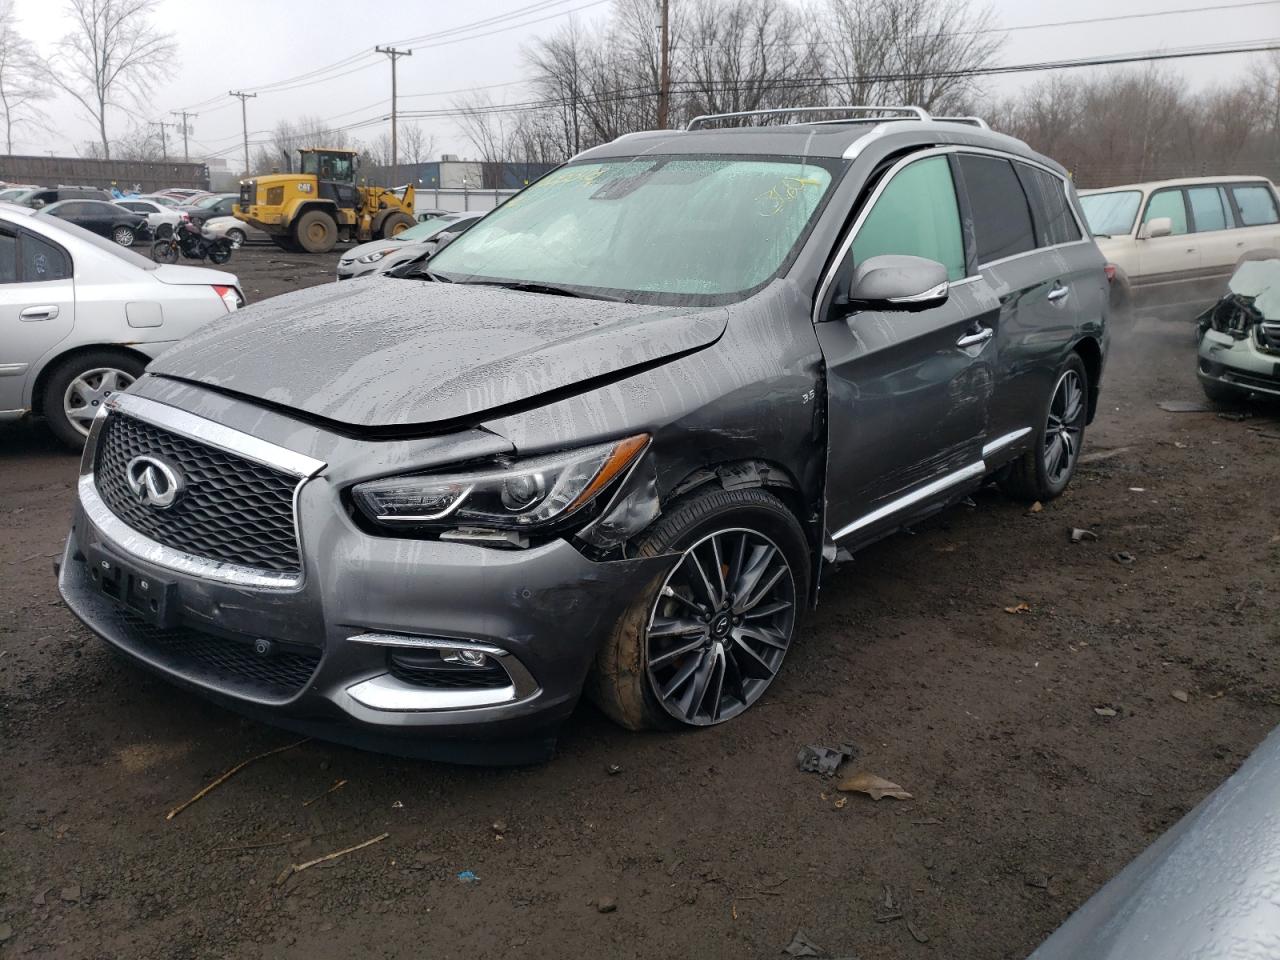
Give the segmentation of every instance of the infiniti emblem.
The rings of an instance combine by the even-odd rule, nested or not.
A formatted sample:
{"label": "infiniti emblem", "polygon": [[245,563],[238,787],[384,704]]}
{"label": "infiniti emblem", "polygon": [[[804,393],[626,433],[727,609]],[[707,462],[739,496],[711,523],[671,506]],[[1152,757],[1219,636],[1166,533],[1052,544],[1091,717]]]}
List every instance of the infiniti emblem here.
{"label": "infiniti emblem", "polygon": [[129,462],[126,469],[126,478],[129,488],[139,503],[159,509],[166,509],[174,503],[186,485],[181,474],[173,465],[160,458],[146,455],[136,457]]}

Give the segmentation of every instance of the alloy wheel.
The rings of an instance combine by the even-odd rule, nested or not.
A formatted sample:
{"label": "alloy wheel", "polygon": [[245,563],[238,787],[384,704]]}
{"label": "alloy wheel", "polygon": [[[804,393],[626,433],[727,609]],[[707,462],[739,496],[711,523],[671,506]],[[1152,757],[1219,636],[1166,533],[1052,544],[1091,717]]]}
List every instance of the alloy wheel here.
{"label": "alloy wheel", "polygon": [[1082,379],[1076,371],[1068,369],[1058,380],[1051,402],[1044,434],[1041,457],[1046,477],[1053,486],[1063,482],[1070,474],[1079,453],[1086,412]]}
{"label": "alloy wheel", "polygon": [[118,244],[125,247],[131,247],[135,240],[135,236],[132,230],[126,227],[117,227],[113,233],[112,239]]}
{"label": "alloy wheel", "polygon": [[701,726],[723,722],[741,713],[762,695],[778,671],[789,646],[796,621],[796,582],[785,553],[769,538],[754,530],[735,528],[713,532],[687,549],[662,586],[650,616],[645,646],[646,668],[653,692],[667,713],[682,723]]}
{"label": "alloy wheel", "polygon": [[88,436],[92,422],[104,402],[115,392],[124,390],[134,382],[134,377],[124,371],[114,368],[95,368],[81,373],[70,382],[64,394],[63,410],[69,423],[82,435]]}

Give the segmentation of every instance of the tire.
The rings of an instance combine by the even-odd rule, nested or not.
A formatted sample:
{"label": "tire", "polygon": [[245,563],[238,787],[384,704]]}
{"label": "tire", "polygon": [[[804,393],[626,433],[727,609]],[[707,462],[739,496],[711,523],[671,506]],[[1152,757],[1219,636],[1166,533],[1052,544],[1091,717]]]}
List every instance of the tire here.
{"label": "tire", "polygon": [[[111,393],[125,388],[142,374],[145,364],[135,356],[121,351],[104,348],[82,353],[57,363],[48,375],[42,390],[43,413],[52,432],[70,448],[79,449],[83,447],[91,423],[102,403]],[[69,408],[85,411],[79,418],[68,412]],[[79,382],[80,388],[72,389]]]}
{"label": "tire", "polygon": [[173,243],[170,239],[155,242],[152,247],[152,259],[159,263],[168,264],[173,264],[178,262],[179,258],[179,252],[177,244]]}
{"label": "tire", "polygon": [[388,215],[384,220],[381,226],[381,237],[388,240],[416,224],[413,218],[401,212],[397,212]]}
{"label": "tire", "polygon": [[337,241],[337,225],[331,216],[321,210],[311,210],[301,216],[297,221],[294,228],[295,241],[306,253],[326,253],[332,250]]}
{"label": "tire", "polygon": [[230,241],[225,239],[220,239],[215,241],[210,245],[208,255],[209,260],[216,265],[226,264],[232,257],[233,247]]}
{"label": "tire", "polygon": [[155,235],[157,239],[166,239],[173,235],[173,226],[169,224],[161,224],[157,229]]}
{"label": "tire", "polygon": [[[794,515],[777,497],[759,488],[730,491],[716,489],[677,500],[634,544],[640,558],[678,552],[684,555],[663,583],[650,590],[628,610],[601,645],[585,691],[610,719],[629,729],[677,729],[710,725],[730,720],[757,701],[770,684],[796,634],[808,593],[810,572],[808,543]],[[708,619],[701,614],[686,616],[698,596],[684,576],[692,570],[690,558],[703,566],[709,563],[730,585],[748,583],[745,610],[732,597]],[[767,558],[762,570],[752,583],[750,574]],[[668,627],[661,636],[652,628],[660,623]],[[712,592],[700,596],[708,608]],[[665,701],[661,693],[664,686],[670,691]],[[762,588],[777,573],[776,581]]]}
{"label": "tire", "polygon": [[132,247],[136,239],[136,235],[134,230],[127,226],[118,226],[112,229],[111,239],[116,243],[124,247]]}
{"label": "tire", "polygon": [[[1001,471],[997,479],[1002,492],[1014,499],[1045,502],[1060,496],[1069,484],[1076,468],[1083,443],[1088,410],[1089,385],[1087,371],[1080,355],[1072,352],[1054,376],[1052,388],[1039,415],[1032,448]],[[1059,405],[1059,391],[1073,378],[1078,395],[1076,402],[1078,406],[1072,411],[1064,411]],[[1064,452],[1069,459],[1065,464],[1060,461],[1050,466],[1050,449],[1058,449],[1054,444],[1054,436],[1067,447]],[[1055,429],[1053,424],[1061,421],[1066,426]],[[1063,412],[1073,413],[1069,418],[1062,416]],[[1064,429],[1070,436],[1070,443],[1064,436]]]}
{"label": "tire", "polygon": [[1214,381],[1201,380],[1201,387],[1206,397],[1212,402],[1228,406],[1235,406],[1244,402],[1248,397],[1248,392],[1232,386]]}
{"label": "tire", "polygon": [[247,235],[243,230],[236,228],[229,228],[226,233],[226,239],[232,243],[234,247],[240,247],[247,241]]}

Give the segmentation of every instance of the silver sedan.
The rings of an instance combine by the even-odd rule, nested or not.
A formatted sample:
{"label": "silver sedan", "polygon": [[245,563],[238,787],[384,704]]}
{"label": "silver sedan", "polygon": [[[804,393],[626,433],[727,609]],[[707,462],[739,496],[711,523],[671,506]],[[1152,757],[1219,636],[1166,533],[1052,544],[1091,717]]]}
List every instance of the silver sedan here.
{"label": "silver sedan", "polygon": [[442,240],[462,233],[485,215],[489,211],[472,211],[446,214],[423,221],[391,238],[373,241],[359,245],[345,252],[337,265],[337,279],[342,280],[385,272],[398,264],[417,257],[427,251],[430,244],[439,245]]}
{"label": "silver sedan", "polygon": [[112,393],[130,386],[152,358],[196,329],[239,308],[245,302],[236,275],[198,267],[161,265],[72,224],[52,217],[31,216],[32,210],[0,203],[0,421],[15,420],[31,414],[43,416],[54,433],[73,448],[82,444],[102,404]]}

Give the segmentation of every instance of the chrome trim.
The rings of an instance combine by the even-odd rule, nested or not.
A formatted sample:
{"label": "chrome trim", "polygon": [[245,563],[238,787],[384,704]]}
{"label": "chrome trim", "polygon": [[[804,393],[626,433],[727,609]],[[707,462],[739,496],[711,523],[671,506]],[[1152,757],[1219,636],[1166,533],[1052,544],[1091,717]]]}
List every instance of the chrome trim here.
{"label": "chrome trim", "polygon": [[326,466],[324,462],[178,408],[133,394],[117,393],[107,402],[106,406],[136,418],[222,450],[302,478],[310,478]]}
{"label": "chrome trim", "polygon": [[0,410],[0,422],[15,421],[22,418],[28,411],[24,408],[9,410]]}
{"label": "chrome trim", "polygon": [[404,713],[463,709],[511,704],[517,701],[515,689],[513,685],[497,688],[473,689],[430,689],[406,683],[389,674],[382,674],[348,686],[343,693],[361,706],[375,711]]}
{"label": "chrome trim", "polygon": [[754,116],[796,115],[845,111],[852,113],[873,113],[896,112],[910,115],[899,118],[926,121],[933,119],[924,108],[918,106],[898,105],[877,106],[873,105],[837,105],[822,107],[799,107],[764,109],[701,115],[690,120],[685,129],[686,132],[697,129],[705,121]]}
{"label": "chrome trim", "polygon": [[984,327],[979,332],[965,334],[958,339],[957,346],[963,348],[985,343],[993,337],[995,333],[994,329],[989,327]]}
{"label": "chrome trim", "polygon": [[[348,637],[348,642],[377,646],[408,649],[467,650],[483,653],[494,658],[511,679],[512,700],[522,700],[538,692],[539,686],[522,662],[508,650],[494,645],[470,639],[375,632],[371,632]],[[426,707],[414,709],[446,709],[443,707]],[[419,692],[424,688],[406,685]]]}
{"label": "chrome trim", "polygon": [[24,374],[29,369],[29,364],[25,362],[18,362],[16,363],[10,363],[0,364],[0,376],[16,376]]}
{"label": "chrome trim", "polygon": [[838,540],[858,530],[875,523],[965,481],[985,474],[987,468],[984,461],[976,461],[952,473],[931,482],[859,518],[833,534],[833,539]]}
{"label": "chrome trim", "polygon": [[[95,476],[91,471],[81,475],[78,481],[78,496],[86,517],[102,538],[119,551],[144,561],[188,576],[246,587],[269,589],[294,589],[302,583],[302,576],[273,572],[195,556],[160,543],[133,529],[112,513],[96,491]],[[94,429],[98,429],[103,419],[100,414],[95,420]]]}
{"label": "chrome trim", "polygon": [[984,460],[988,459],[994,454],[1005,448],[1031,433],[1033,428],[1029,427],[1024,427],[997,438],[984,445],[982,452]]}

